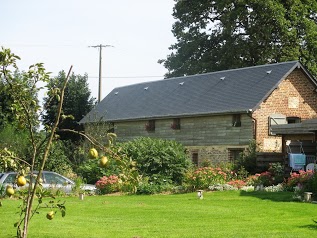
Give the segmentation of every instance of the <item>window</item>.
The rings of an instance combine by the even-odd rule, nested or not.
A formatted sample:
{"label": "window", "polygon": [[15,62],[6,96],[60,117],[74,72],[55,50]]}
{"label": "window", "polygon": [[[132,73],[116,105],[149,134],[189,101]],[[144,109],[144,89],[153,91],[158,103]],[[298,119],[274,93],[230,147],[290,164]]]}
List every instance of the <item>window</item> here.
{"label": "window", "polygon": [[233,149],[228,149],[228,153],[229,161],[232,163],[234,163],[239,159],[240,155],[244,150],[243,148],[231,148]]}
{"label": "window", "polygon": [[197,166],[198,166],[198,152],[193,152],[192,155],[192,163]]}
{"label": "window", "polygon": [[276,125],[282,125],[287,124],[287,120],[285,115],[281,114],[273,114],[268,117],[268,131],[269,129],[268,134],[271,135],[277,135],[273,133],[272,134],[272,130],[271,126]]}
{"label": "window", "polygon": [[8,174],[8,175],[3,182],[3,183],[14,184],[15,184],[16,176],[16,174]]}
{"label": "window", "polygon": [[299,123],[301,122],[301,119],[298,117],[287,117],[286,120],[287,118],[287,122],[288,124]]}
{"label": "window", "polygon": [[235,127],[241,127],[241,114],[234,114],[232,117],[232,126]]}
{"label": "window", "polygon": [[114,123],[112,122],[111,121],[108,125],[108,128],[107,133],[115,133]]}
{"label": "window", "polygon": [[51,173],[47,172],[49,173],[44,173],[45,183],[52,184],[56,184],[67,185],[68,183],[68,181],[64,178],[57,174]]}
{"label": "window", "polygon": [[155,131],[155,120],[149,120],[145,125],[145,129],[150,132],[151,130],[152,132]]}
{"label": "window", "polygon": [[180,130],[180,125],[181,127],[180,122],[180,118],[174,118],[173,121],[172,125],[171,123],[171,128],[174,130]]}

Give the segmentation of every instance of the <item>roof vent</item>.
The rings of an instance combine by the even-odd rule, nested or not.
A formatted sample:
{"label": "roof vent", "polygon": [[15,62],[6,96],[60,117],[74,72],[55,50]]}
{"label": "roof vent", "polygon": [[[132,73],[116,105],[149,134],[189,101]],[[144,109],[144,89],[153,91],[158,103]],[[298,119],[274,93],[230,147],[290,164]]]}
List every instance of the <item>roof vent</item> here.
{"label": "roof vent", "polygon": [[222,80],[223,80],[226,78],[224,77],[219,78]]}
{"label": "roof vent", "polygon": [[184,82],[180,82],[179,85],[184,85]]}
{"label": "roof vent", "polygon": [[145,87],[144,90],[148,90],[149,87]]}
{"label": "roof vent", "polygon": [[268,70],[270,71],[266,71],[267,74],[271,74],[272,70]]}
{"label": "roof vent", "polygon": [[118,95],[118,92],[115,92],[115,95]]}

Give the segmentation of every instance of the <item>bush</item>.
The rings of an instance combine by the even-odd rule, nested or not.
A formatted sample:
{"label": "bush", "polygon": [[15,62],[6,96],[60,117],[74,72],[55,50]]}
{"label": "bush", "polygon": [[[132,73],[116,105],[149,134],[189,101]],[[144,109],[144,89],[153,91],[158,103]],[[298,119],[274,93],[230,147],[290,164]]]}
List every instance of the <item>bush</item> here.
{"label": "bush", "polygon": [[241,153],[236,163],[236,170],[240,170],[241,167],[244,167],[246,171],[251,174],[255,174],[257,171],[256,165],[257,151],[257,146],[258,146],[255,140],[251,140],[247,149]]}
{"label": "bush", "polygon": [[294,191],[294,188],[297,187],[302,188],[300,189],[304,191],[303,192],[310,186],[313,184],[311,180],[315,178],[314,176],[314,172],[312,171],[308,171],[306,172],[302,170],[300,170],[299,173],[292,173],[291,175],[286,182],[285,187],[286,189],[290,191]]}
{"label": "bush", "polygon": [[207,189],[210,185],[219,184],[223,184],[227,182],[229,177],[230,180],[232,178],[220,168],[204,167],[202,167],[197,169],[192,172],[188,173],[187,183],[194,189]]}
{"label": "bush", "polygon": [[73,174],[73,170],[70,162],[66,154],[67,148],[64,144],[63,141],[55,141],[52,145],[51,149],[49,153],[48,159],[45,165],[45,170],[52,171],[63,175],[71,178],[70,174]]}
{"label": "bush", "polygon": [[271,174],[273,178],[273,184],[278,184],[283,182],[284,180],[284,168],[281,163],[271,163],[269,164],[269,168],[268,170]]}
{"label": "bush", "polygon": [[233,181],[229,181],[227,184],[237,188],[239,189],[247,185],[247,183],[245,181],[241,180],[231,180]]}
{"label": "bush", "polygon": [[117,192],[119,191],[119,185],[120,181],[118,176],[116,175],[112,175],[108,176],[104,176],[99,180],[96,182],[96,186],[99,190],[101,194],[107,194]]}
{"label": "bush", "polygon": [[273,185],[273,178],[271,173],[267,171],[266,172],[262,172],[262,173],[249,176],[246,180],[247,185],[257,186],[258,185],[269,186]]}
{"label": "bush", "polygon": [[130,158],[137,163],[137,168],[140,174],[145,177],[148,177],[150,182],[157,184],[157,181],[163,181],[164,179],[176,184],[180,184],[183,182],[186,173],[191,166],[191,163],[183,145],[175,141],[164,140],[160,139],[143,138],[139,138],[132,141],[118,145],[123,149],[118,153],[125,154]]}
{"label": "bush", "polygon": [[100,169],[98,160],[93,160],[86,160],[81,164],[77,170],[78,174],[82,177],[86,179],[87,183],[91,184],[95,184],[101,177],[105,176],[109,176],[113,174],[117,174],[118,173],[114,173],[115,169],[112,165],[109,165],[107,169],[101,168]]}

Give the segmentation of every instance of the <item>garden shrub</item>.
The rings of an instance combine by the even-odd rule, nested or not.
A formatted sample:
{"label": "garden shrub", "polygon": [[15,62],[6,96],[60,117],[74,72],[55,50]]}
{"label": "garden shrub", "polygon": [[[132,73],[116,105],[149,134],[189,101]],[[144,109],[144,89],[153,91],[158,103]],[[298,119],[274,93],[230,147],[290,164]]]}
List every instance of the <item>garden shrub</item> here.
{"label": "garden shrub", "polygon": [[149,178],[149,182],[158,183],[162,182],[165,180],[170,181],[175,184],[180,184],[183,182],[186,173],[191,166],[191,163],[183,145],[175,141],[147,138],[142,137],[129,142],[124,143],[117,145],[123,149],[118,153],[125,154],[134,161],[136,161],[138,170],[141,175]]}
{"label": "garden shrub", "polygon": [[315,199],[317,198],[317,173],[315,172],[314,172],[311,178],[308,182],[307,187],[307,191],[312,192]]}
{"label": "garden shrub", "polygon": [[188,173],[187,183],[194,189],[208,189],[210,185],[221,184],[225,184],[228,180],[228,176],[230,180],[231,176],[230,178],[227,173],[223,172],[221,168],[206,167],[202,167],[197,169],[192,172]]}
{"label": "garden shrub", "polygon": [[149,178],[143,178],[142,181],[140,181],[138,185],[136,194],[142,194],[146,195],[163,193],[164,192],[172,192],[174,186],[170,183],[168,181],[158,182],[157,183],[149,182]]}
{"label": "garden shrub", "polygon": [[289,190],[293,190],[295,188],[293,187],[299,186],[303,187],[307,186],[308,183],[311,178],[313,177],[314,173],[313,171],[309,170],[307,172],[303,170],[301,170],[297,173],[292,173],[290,177],[287,179],[286,186]]}
{"label": "garden shrub", "polygon": [[119,190],[120,181],[118,176],[116,175],[112,175],[108,176],[104,176],[99,180],[96,182],[96,186],[99,190],[101,194],[107,194],[112,193],[120,191]]}
{"label": "garden shrub", "polygon": [[255,174],[257,171],[256,163],[257,153],[258,146],[255,140],[251,140],[247,149],[241,153],[235,164],[236,166],[235,170],[240,170],[241,166],[242,167],[251,174]]}
{"label": "garden shrub", "polygon": [[269,168],[268,170],[271,174],[273,178],[273,184],[278,184],[283,182],[284,180],[284,168],[282,164],[280,163],[271,163],[269,164]]}
{"label": "garden shrub", "polygon": [[77,173],[87,181],[87,183],[91,184],[95,184],[101,177],[105,176],[109,176],[113,174],[119,175],[118,174],[119,172],[116,167],[112,160],[109,160],[109,164],[107,168],[108,169],[100,168],[99,164],[97,160],[91,159],[93,160],[86,160],[81,164],[77,170]]}
{"label": "garden shrub", "polygon": [[317,173],[313,171],[310,170],[306,171],[300,170],[299,173],[292,173],[290,178],[289,178],[284,186],[286,190],[293,191],[294,191],[294,194],[295,198],[300,198],[303,196],[304,192],[312,192],[313,194],[314,199],[316,199],[317,197]]}
{"label": "garden shrub", "polygon": [[67,148],[62,141],[59,140],[52,143],[51,149],[49,153],[48,159],[45,165],[45,170],[52,171],[63,175],[71,178],[70,174],[73,174],[73,170],[70,162],[66,154],[65,155],[65,151],[67,151]]}
{"label": "garden shrub", "polygon": [[247,182],[246,181],[237,179],[238,180],[232,180],[226,183],[229,185],[230,185],[239,189],[247,185]]}
{"label": "garden shrub", "polygon": [[271,173],[267,171],[264,172],[249,176],[246,180],[247,185],[257,186],[258,185],[269,186],[273,185],[273,178]]}

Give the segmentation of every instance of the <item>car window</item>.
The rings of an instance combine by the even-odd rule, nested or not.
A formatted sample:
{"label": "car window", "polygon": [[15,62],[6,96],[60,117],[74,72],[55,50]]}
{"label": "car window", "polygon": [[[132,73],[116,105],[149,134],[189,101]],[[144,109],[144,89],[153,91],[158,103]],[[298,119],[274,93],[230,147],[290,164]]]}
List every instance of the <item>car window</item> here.
{"label": "car window", "polygon": [[8,174],[6,178],[4,179],[3,183],[5,183],[14,184],[16,179],[16,174]]}
{"label": "car window", "polygon": [[[32,181],[35,181],[38,174],[36,171],[33,175],[34,180]],[[25,176],[27,180],[30,180],[30,174],[29,174]]]}
{"label": "car window", "polygon": [[50,184],[59,184],[64,185],[68,184],[68,181],[64,178],[57,174],[51,173],[45,173],[44,175],[45,183]]}

